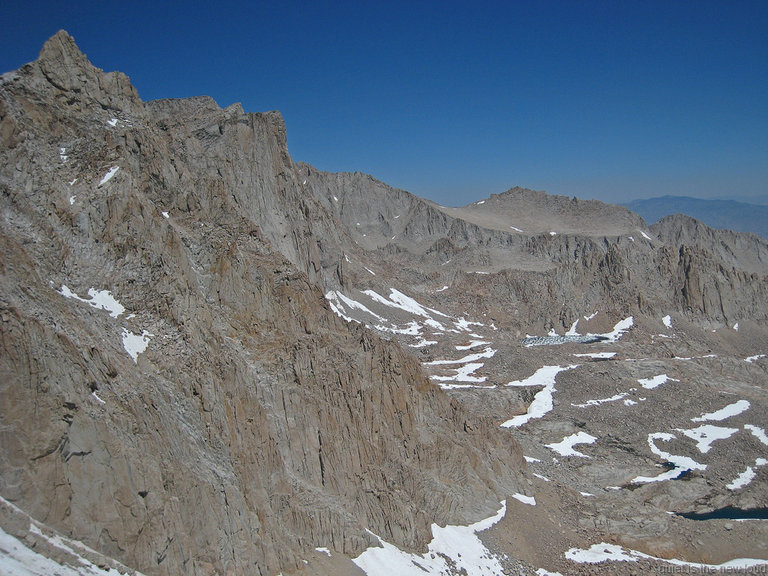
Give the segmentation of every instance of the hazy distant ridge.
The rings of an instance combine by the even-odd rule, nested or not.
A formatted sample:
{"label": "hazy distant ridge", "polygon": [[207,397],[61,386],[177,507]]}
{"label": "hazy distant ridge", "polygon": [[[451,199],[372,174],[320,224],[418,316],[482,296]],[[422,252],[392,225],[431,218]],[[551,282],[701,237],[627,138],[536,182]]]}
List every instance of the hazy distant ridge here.
{"label": "hazy distant ridge", "polygon": [[764,238],[768,238],[768,206],[741,202],[730,200],[710,200],[676,196],[664,196],[655,198],[640,200],[635,200],[623,205],[642,216],[648,224],[652,224],[665,216],[676,214],[684,214],[697,219],[712,227],[731,230],[739,232],[749,232],[754,233]]}

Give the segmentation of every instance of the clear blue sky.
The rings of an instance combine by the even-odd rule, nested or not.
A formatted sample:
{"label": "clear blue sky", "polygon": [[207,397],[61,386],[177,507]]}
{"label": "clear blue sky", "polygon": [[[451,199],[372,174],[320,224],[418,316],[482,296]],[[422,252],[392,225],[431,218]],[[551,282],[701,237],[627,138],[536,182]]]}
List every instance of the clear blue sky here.
{"label": "clear blue sky", "polygon": [[45,2],[6,0],[0,4],[0,70],[8,71],[36,58],[44,41],[59,29],[67,29],[96,67],[127,72],[143,100],[210,94],[222,107],[238,101],[250,112],[280,109],[286,121],[292,157],[328,171],[364,171],[392,185],[449,205],[461,205],[517,185],[559,194],[617,202],[667,194],[713,197],[768,195],[768,0],[666,1],[384,2],[221,2],[67,1]]}

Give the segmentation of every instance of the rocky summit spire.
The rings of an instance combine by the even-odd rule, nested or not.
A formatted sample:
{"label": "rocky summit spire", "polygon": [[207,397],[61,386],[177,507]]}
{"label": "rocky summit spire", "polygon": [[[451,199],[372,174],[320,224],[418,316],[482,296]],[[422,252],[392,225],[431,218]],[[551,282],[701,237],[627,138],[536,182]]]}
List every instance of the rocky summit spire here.
{"label": "rocky summit spire", "polygon": [[71,90],[78,87],[84,77],[96,71],[84,54],[80,51],[72,37],[65,30],[60,30],[45,43],[40,53],[37,61],[41,70],[48,80],[57,87],[63,90]]}
{"label": "rocky summit spire", "polygon": [[77,100],[85,102],[92,99],[105,108],[138,112],[143,106],[135,89],[126,75],[120,72],[105,73],[90,62],[85,54],[79,49],[74,40],[66,31],[60,30],[44,44],[36,63],[44,79],[55,89],[66,92],[74,92],[78,94]]}

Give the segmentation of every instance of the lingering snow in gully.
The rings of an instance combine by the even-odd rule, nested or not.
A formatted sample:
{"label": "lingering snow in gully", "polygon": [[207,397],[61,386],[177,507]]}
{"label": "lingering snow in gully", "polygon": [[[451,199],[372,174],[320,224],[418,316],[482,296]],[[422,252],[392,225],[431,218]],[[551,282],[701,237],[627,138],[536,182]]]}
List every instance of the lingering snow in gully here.
{"label": "lingering snow in gully", "polygon": [[110,168],[108,172],[103,176],[98,185],[100,187],[106,184],[112,179],[119,169],[119,166],[115,166]]}

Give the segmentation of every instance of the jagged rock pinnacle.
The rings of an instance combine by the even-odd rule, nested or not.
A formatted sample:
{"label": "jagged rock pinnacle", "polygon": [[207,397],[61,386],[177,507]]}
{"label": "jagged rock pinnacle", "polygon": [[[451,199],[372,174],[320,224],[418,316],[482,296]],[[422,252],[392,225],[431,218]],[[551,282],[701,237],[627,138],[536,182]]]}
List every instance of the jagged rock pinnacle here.
{"label": "jagged rock pinnacle", "polygon": [[91,63],[85,54],[80,50],[72,37],[65,30],[60,30],[45,43],[35,63],[43,77],[55,89],[66,92],[76,92],[84,100],[93,99],[106,108],[139,113],[143,106],[135,89],[126,75],[120,72],[105,73]]}

